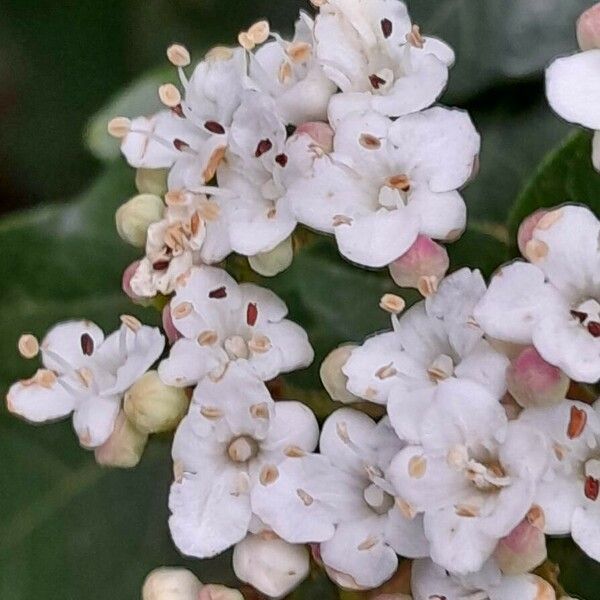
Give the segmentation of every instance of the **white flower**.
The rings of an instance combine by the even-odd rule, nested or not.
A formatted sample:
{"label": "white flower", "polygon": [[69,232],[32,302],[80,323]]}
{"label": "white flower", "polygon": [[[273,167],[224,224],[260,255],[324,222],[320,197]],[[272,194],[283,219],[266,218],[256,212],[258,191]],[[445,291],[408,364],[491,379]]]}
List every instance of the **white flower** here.
{"label": "white flower", "polygon": [[206,378],[196,387],[189,413],[178,428],[173,445],[173,456],[176,480],[172,485],[169,504],[172,515],[169,522],[172,536],[179,549],[186,555],[206,558],[218,554],[244,538],[250,529],[253,511],[250,494],[261,478],[269,477],[269,471],[264,471],[265,464],[274,468],[289,455],[303,454],[314,450],[318,439],[318,425],[314,416],[306,406],[297,402],[273,402],[264,384],[237,364],[232,364],[218,383]]}
{"label": "white flower", "polygon": [[384,267],[400,257],[410,248],[420,233],[439,240],[454,240],[461,234],[465,227],[466,211],[463,199],[457,191],[472,175],[474,161],[479,151],[480,139],[468,115],[461,111],[436,107],[417,114],[407,115],[395,121],[371,111],[353,114],[342,121],[337,128],[334,140],[334,152],[315,161],[311,175],[299,179],[288,188],[288,198],[299,222],[320,231],[334,234],[341,253],[352,262],[371,267]]}
{"label": "white flower", "polygon": [[424,513],[424,529],[431,546],[431,557],[436,563],[453,572],[465,573],[478,571],[490,557],[499,539],[509,534],[527,514],[533,502],[537,482],[546,468],[548,450],[543,436],[534,429],[518,422],[508,422],[504,409],[497,399],[478,384],[467,380],[449,379],[439,384],[431,407],[421,420],[422,445],[405,447],[394,459],[388,472],[399,497],[417,513]]}
{"label": "white flower", "polygon": [[493,278],[488,290],[475,312],[475,319],[488,335],[506,341],[519,344],[533,344],[544,360],[560,369],[577,381],[596,382],[600,377],[600,278],[599,221],[588,208],[576,206],[565,206],[535,216],[535,225],[521,242],[522,251],[531,264],[517,261],[502,268]]}
{"label": "white flower", "polygon": [[[141,377],[159,357],[164,347],[164,339],[158,329],[143,326],[134,317],[124,316],[121,328],[106,338],[99,327],[88,321],[72,321],[59,324],[49,331],[40,346],[43,366],[31,379],[20,381],[11,387],[7,396],[7,406],[10,411],[33,423],[42,423],[61,419],[73,413],[73,426],[83,447],[95,448],[105,443],[113,431],[125,391]],[[24,336],[20,345],[26,349],[28,345],[38,346],[31,336]],[[25,355],[29,357],[38,352],[34,352]]]}
{"label": "white flower", "polygon": [[342,368],[347,378],[347,389],[353,394],[367,400],[387,405],[390,419],[400,438],[417,443],[421,440],[421,424],[432,403],[439,383],[451,378],[472,380],[487,388],[495,398],[500,399],[506,390],[505,373],[509,360],[493,349],[483,337],[481,330],[472,324],[471,316],[474,307],[485,291],[485,284],[480,272],[463,269],[442,280],[437,293],[414,306],[401,316],[392,315],[393,331],[379,334],[367,339],[363,345],[353,350],[349,359]]}
{"label": "white flower", "polygon": [[212,267],[195,267],[181,279],[180,286],[170,304],[171,315],[175,327],[183,337],[177,340],[171,348],[169,357],[159,365],[160,378],[167,384],[182,387],[194,384],[208,376],[217,381],[232,362],[238,362],[256,376],[265,381],[273,378],[282,372],[288,372],[308,366],[312,362],[314,354],[305,332],[301,327],[286,319],[287,309],[285,303],[269,290],[247,283],[239,285],[223,270]]}
{"label": "white flower", "polygon": [[480,572],[464,576],[453,575],[429,559],[414,561],[412,567],[411,587],[414,600],[552,600],[556,599],[555,593],[550,584],[535,575],[529,574],[510,576],[503,575],[496,565],[491,561],[485,564]]}
{"label": "white flower", "polygon": [[446,86],[449,67],[454,63],[454,53],[450,47],[438,40],[421,36],[418,27],[412,26],[405,4],[395,0],[330,0],[322,5],[314,27],[317,44],[317,56],[326,74],[343,91],[331,100],[330,115],[333,124],[351,112],[370,108],[388,116],[399,116],[418,111],[433,104]]}
{"label": "white flower", "polygon": [[535,427],[545,436],[552,451],[550,468],[539,486],[535,501],[543,510],[545,515],[545,532],[550,535],[562,535],[571,534],[575,542],[589,555],[596,560],[600,560],[600,419],[598,402],[593,408],[580,402],[565,401],[559,405],[546,408],[533,408],[523,411],[520,417],[521,421]]}
{"label": "white flower", "polygon": [[292,591],[308,576],[310,569],[310,561],[308,549],[304,546],[290,544],[271,534],[264,535],[249,535],[235,546],[233,556],[233,568],[237,577],[271,598],[282,598]]}
{"label": "white flower", "polygon": [[386,478],[385,471],[393,455],[402,445],[385,419],[378,424],[361,412],[350,409],[339,409],[325,422],[320,439],[320,454],[286,459],[276,468],[276,476],[266,479],[252,490],[253,507],[262,520],[284,539],[292,543],[320,543],[320,556],[327,568],[342,574],[353,588],[374,588],[390,578],[398,566],[397,553],[410,557],[428,556],[428,546],[424,537],[421,518],[412,514],[407,515],[395,501],[392,488]]}
{"label": "white flower", "polygon": [[302,11],[295,27],[295,34],[291,43],[273,33],[274,40],[264,44],[254,53],[249,53],[249,78],[257,89],[273,97],[278,115],[285,124],[299,125],[307,121],[327,121],[327,109],[331,97],[336,90],[336,86],[326,76],[314,56],[314,21]]}

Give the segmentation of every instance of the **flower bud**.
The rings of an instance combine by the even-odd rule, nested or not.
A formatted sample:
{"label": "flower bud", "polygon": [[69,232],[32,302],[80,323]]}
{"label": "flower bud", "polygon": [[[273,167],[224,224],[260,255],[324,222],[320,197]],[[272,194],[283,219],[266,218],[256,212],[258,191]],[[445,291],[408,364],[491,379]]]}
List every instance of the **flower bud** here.
{"label": "flower bud", "polygon": [[168,340],[171,345],[175,343],[179,339],[183,336],[182,335],[175,326],[172,316],[171,311],[170,302],[163,307],[162,314],[162,323],[164,332],[166,335]]}
{"label": "flower bud", "polygon": [[125,393],[124,404],[124,410],[130,421],[142,432],[148,434],[169,431],[173,430],[185,415],[189,404],[189,400],[184,389],[167,386],[160,380],[157,371],[148,371]]}
{"label": "flower bud", "polygon": [[140,194],[150,194],[162,197],[167,193],[167,180],[168,170],[164,169],[149,169],[141,168],[136,170],[135,184],[137,189]]}
{"label": "flower bud", "polygon": [[519,227],[517,238],[519,250],[523,256],[526,256],[528,243],[532,240],[534,230],[539,222],[548,211],[543,209],[540,209],[523,220]]}
{"label": "flower bud", "polygon": [[144,583],[142,591],[142,600],[197,600],[202,590],[202,585],[195,575],[186,569],[181,568],[163,567],[151,572],[147,577]]}
{"label": "flower bud", "polygon": [[143,306],[148,306],[152,304],[152,299],[141,297],[136,294],[131,286],[131,282],[137,271],[141,261],[137,260],[130,264],[123,273],[122,280],[122,291],[136,304]]}
{"label": "flower bud", "polygon": [[523,408],[549,406],[560,402],[565,399],[569,386],[569,378],[558,368],[546,362],[533,346],[527,346],[517,357],[512,359],[506,374],[508,391]]}
{"label": "flower bud", "polygon": [[303,134],[310,136],[315,144],[325,153],[329,153],[333,151],[333,147],[334,131],[328,123],[322,122],[307,122],[298,126],[295,132],[298,136]]}
{"label": "flower bud", "polygon": [[118,233],[122,239],[133,246],[143,248],[146,243],[147,231],[150,225],[161,220],[164,213],[164,203],[160,197],[150,194],[142,194],[134,197],[120,207],[116,213],[116,224]]}
{"label": "flower bud", "polygon": [[306,546],[290,544],[278,538],[274,539],[259,535],[250,535],[235,546],[233,557],[233,566],[236,576],[241,580],[251,585],[261,592],[273,598],[280,598],[286,595],[298,586],[309,575],[309,554]]}
{"label": "flower bud", "polygon": [[106,442],[95,449],[95,459],[98,464],[108,467],[123,468],[133,468],[138,464],[143,454],[148,438],[147,434],[137,430],[128,419],[122,410],[117,418],[113,432]]}
{"label": "flower bud", "polygon": [[203,587],[197,599],[198,600],[244,600],[243,596],[239,591],[219,585],[210,584]]}
{"label": "flower bud", "polygon": [[249,263],[251,268],[257,273],[266,277],[272,277],[282,272],[290,266],[293,260],[294,253],[293,252],[292,238],[288,237],[272,250],[268,252],[249,257]]}
{"label": "flower bud", "polygon": [[321,365],[320,370],[320,377],[324,387],[332,400],[348,404],[359,402],[362,400],[347,390],[347,385],[348,377],[343,373],[342,369],[350,357],[352,350],[358,346],[349,344],[338,347],[332,351],[325,359]]}
{"label": "flower bud", "polygon": [[405,254],[390,264],[389,269],[394,282],[401,287],[410,287],[418,289],[423,295],[428,296],[437,291],[437,284],[445,275],[449,267],[449,258],[445,248],[423,235],[419,235],[414,243]]}
{"label": "flower bud", "polygon": [[544,514],[540,507],[535,506],[529,511],[528,516],[506,536],[499,541],[494,553],[494,557],[501,571],[507,575],[515,575],[527,573],[542,564],[547,559],[546,540],[543,532],[545,524]]}
{"label": "flower bud", "polygon": [[577,22],[577,38],[580,48],[584,51],[600,48],[600,3],[597,3],[582,13]]}

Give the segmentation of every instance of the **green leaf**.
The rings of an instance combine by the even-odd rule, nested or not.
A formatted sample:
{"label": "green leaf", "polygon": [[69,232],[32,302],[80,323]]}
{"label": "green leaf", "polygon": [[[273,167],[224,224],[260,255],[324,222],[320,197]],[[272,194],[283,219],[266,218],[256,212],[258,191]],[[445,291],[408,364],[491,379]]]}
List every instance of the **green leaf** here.
{"label": "green leaf", "polygon": [[548,539],[548,550],[549,558],[559,566],[560,572],[559,581],[569,595],[582,600],[597,600],[600,587],[600,569],[598,563],[589,557],[569,538]]}
{"label": "green leaf", "polygon": [[540,208],[550,208],[567,202],[583,204],[590,207],[596,214],[600,213],[600,175],[593,167],[591,160],[591,133],[584,131],[577,131],[555,150],[546,157],[530,181],[519,196],[511,212],[508,224],[513,250],[516,254],[516,235],[521,221]]}

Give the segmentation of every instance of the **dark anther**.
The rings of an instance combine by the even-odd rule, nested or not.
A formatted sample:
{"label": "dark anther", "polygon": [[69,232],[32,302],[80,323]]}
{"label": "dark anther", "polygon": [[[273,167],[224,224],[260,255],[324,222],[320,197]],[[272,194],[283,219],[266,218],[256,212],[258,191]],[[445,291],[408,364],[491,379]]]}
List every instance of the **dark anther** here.
{"label": "dark anther", "polygon": [[288,162],[288,156],[285,154],[280,154],[275,157],[275,161],[282,167],[286,166]]}
{"label": "dark anther", "polygon": [[94,349],[94,342],[92,338],[88,333],[81,334],[81,348],[83,353],[87,356],[92,356]]}
{"label": "dark anther", "polygon": [[389,19],[385,18],[381,20],[381,27],[383,34],[386,39],[390,37],[392,35],[393,27],[392,23]]}
{"label": "dark anther", "polygon": [[178,151],[182,151],[185,149],[189,148],[189,144],[188,144],[182,140],[178,139],[174,139],[173,143],[175,147]]}
{"label": "dark anther", "polygon": [[582,323],[584,323],[588,316],[586,313],[574,310],[571,310],[571,315]]}
{"label": "dark anther", "polygon": [[218,134],[221,135],[225,133],[225,128],[219,123],[215,121],[209,121],[205,122],[204,127],[210,132],[214,134]]}
{"label": "dark anther", "polygon": [[227,293],[225,285],[221,287],[216,289],[209,292],[209,298],[214,299],[222,299],[226,297],[227,297]]}
{"label": "dark anther", "polygon": [[588,323],[587,327],[590,334],[595,338],[600,337],[600,322],[594,322],[596,321]]}
{"label": "dark anther", "polygon": [[161,260],[156,262],[152,265],[154,270],[159,271],[164,271],[168,269],[169,265],[170,264],[168,260]]}
{"label": "dark anther", "polygon": [[386,81],[377,75],[375,74],[369,76],[369,79],[373,88],[378,89],[383,85],[385,85]]}
{"label": "dark anther", "polygon": [[272,149],[273,145],[270,139],[264,139],[259,142],[256,149],[255,153],[255,157],[258,158]]}

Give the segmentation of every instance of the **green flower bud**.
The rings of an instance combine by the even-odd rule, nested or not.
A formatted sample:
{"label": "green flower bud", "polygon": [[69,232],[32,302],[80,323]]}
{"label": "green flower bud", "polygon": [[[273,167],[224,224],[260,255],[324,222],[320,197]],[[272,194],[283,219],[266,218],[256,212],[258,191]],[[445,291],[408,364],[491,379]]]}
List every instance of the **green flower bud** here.
{"label": "green flower bud", "polygon": [[191,572],[184,568],[162,567],[152,571],[147,577],[144,583],[142,591],[142,600],[196,600],[199,596],[202,589],[202,584]]}
{"label": "green flower bud", "polygon": [[113,432],[106,442],[101,446],[95,449],[95,456],[96,462],[102,466],[120,468],[133,468],[139,463],[147,443],[148,435],[137,430],[127,418],[122,410],[117,418]]}
{"label": "green flower bud", "polygon": [[161,198],[158,196],[150,194],[143,194],[134,197],[120,207],[116,213],[116,224],[118,233],[123,240],[135,247],[143,248],[146,243],[147,232],[150,225],[161,220],[163,217],[165,206]]}
{"label": "green flower bud", "polygon": [[185,415],[189,404],[189,399],[184,389],[167,386],[160,379],[156,371],[149,371],[132,386],[125,395],[124,404],[125,413],[131,422],[142,432],[149,434],[170,431],[174,429]]}
{"label": "green flower bud", "polygon": [[151,194],[163,197],[167,191],[167,181],[168,169],[147,169],[141,168],[136,171],[135,184],[140,194]]}
{"label": "green flower bud", "polygon": [[289,267],[292,263],[294,254],[293,251],[292,238],[288,237],[271,251],[253,256],[249,257],[249,263],[251,268],[257,273],[266,277],[272,277],[280,273]]}

